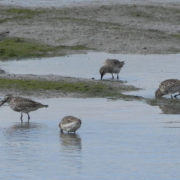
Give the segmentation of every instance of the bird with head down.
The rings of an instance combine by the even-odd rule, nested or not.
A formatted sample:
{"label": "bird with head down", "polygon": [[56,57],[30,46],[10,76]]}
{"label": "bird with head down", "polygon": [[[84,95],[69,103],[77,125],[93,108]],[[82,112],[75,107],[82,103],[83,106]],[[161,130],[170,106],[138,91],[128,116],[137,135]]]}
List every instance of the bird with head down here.
{"label": "bird with head down", "polygon": [[[171,98],[178,98],[176,97],[180,95],[180,80],[176,79],[168,79],[160,83],[159,87],[155,92],[155,97],[158,98],[159,98],[165,95],[170,94],[171,94]],[[179,93],[177,94],[173,96],[174,93]]]}

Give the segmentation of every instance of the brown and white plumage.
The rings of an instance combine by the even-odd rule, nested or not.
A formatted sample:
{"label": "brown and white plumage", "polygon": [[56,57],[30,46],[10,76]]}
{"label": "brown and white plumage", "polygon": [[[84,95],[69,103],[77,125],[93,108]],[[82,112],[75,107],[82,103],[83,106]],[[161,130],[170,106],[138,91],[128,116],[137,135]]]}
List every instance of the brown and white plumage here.
{"label": "brown and white plumage", "polygon": [[106,73],[108,73],[112,74],[112,79],[114,79],[113,73],[114,75],[114,73],[117,74],[117,79],[119,79],[119,74],[121,69],[124,65],[124,61],[120,61],[116,59],[106,59],[103,66],[101,67],[99,71],[101,76],[101,81],[103,77]]}
{"label": "brown and white plumage", "polygon": [[164,95],[171,94],[171,98],[173,98],[172,94],[177,93],[179,94],[174,95],[175,98],[180,95],[180,80],[176,79],[169,79],[167,80],[166,80],[160,83],[159,87],[156,91],[155,94],[156,98],[161,97]]}
{"label": "brown and white plumage", "polygon": [[11,109],[18,112],[21,112],[21,120],[22,122],[23,114],[24,113],[26,113],[28,116],[28,120],[30,119],[29,112],[34,111],[40,108],[47,107],[48,107],[48,105],[44,105],[38,102],[36,102],[30,99],[22,97],[17,97],[10,95],[6,95],[2,101],[1,101],[0,105],[1,107],[4,103],[8,103]]}
{"label": "brown and white plumage", "polygon": [[64,131],[70,133],[75,133],[77,129],[79,129],[81,125],[81,120],[73,116],[65,116],[61,121],[59,124],[59,128],[60,127],[62,134],[63,132]]}
{"label": "brown and white plumage", "polygon": [[114,66],[121,67],[123,66],[124,62],[125,61],[120,61],[116,59],[106,59],[104,63],[104,65]]}

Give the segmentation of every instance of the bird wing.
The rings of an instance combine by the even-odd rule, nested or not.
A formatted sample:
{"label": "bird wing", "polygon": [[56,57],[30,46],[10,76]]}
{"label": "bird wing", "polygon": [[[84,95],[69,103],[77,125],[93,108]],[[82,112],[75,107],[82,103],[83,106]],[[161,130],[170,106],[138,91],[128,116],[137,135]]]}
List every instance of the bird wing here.
{"label": "bird wing", "polygon": [[164,81],[160,84],[159,88],[161,91],[161,92],[165,93],[165,94],[178,92],[180,89],[180,81],[177,79],[169,79]]}
{"label": "bird wing", "polygon": [[43,105],[42,104],[26,98],[24,98],[19,97],[15,99],[15,103],[18,105],[16,106],[20,108],[27,107],[42,107]]}

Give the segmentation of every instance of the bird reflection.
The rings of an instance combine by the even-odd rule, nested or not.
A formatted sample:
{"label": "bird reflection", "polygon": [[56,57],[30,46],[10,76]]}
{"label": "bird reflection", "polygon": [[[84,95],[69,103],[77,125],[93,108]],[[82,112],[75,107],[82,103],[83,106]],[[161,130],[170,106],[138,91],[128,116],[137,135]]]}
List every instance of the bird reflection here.
{"label": "bird reflection", "polygon": [[73,150],[78,151],[80,151],[82,146],[81,145],[81,139],[79,135],[75,134],[68,134],[60,133],[60,140],[63,150],[68,151],[75,151]]}
{"label": "bird reflection", "polygon": [[63,167],[67,173],[72,172],[79,174],[81,172],[82,166],[82,155],[81,150],[82,146],[81,143],[81,139],[79,135],[73,133],[69,134],[60,133],[59,138],[60,136],[60,145],[61,151],[60,149],[61,157],[61,162],[63,163]]}
{"label": "bird reflection", "polygon": [[180,114],[180,104],[177,104],[172,103],[168,104],[163,104],[159,105],[160,110],[161,108],[162,113],[167,114]]}
{"label": "bird reflection", "polygon": [[34,130],[35,129],[37,129],[41,127],[40,124],[36,123],[24,122],[20,122],[22,123],[17,123],[7,129],[6,132],[7,134],[11,135],[15,134],[13,135],[17,134],[15,135],[22,134],[27,134],[25,133],[30,132]]}

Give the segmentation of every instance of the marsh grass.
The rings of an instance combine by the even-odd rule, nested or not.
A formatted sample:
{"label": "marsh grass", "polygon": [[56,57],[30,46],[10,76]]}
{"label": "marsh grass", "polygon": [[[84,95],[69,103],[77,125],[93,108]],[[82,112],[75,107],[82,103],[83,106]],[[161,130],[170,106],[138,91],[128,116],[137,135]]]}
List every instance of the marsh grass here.
{"label": "marsh grass", "polygon": [[[104,84],[100,82],[76,82],[70,83],[72,82],[58,81],[49,81],[29,80],[9,79],[0,78],[0,88],[3,89],[12,89],[24,91],[40,91],[44,90],[57,91],[64,93],[76,93],[84,95],[88,97],[102,97],[117,98],[121,98],[126,100],[139,99],[141,98],[137,96],[125,95],[121,93],[125,90],[124,85],[122,89],[121,88],[117,88]],[[130,90],[128,85],[126,89]],[[135,88],[132,87],[133,91]]]}
{"label": "marsh grass", "polygon": [[20,19],[20,21],[23,20],[30,19],[45,12],[45,11],[37,9],[33,9],[19,8],[9,8],[5,9],[1,9],[1,10],[0,14],[4,16],[0,18],[0,23],[2,23],[10,21],[14,21],[18,22]]}
{"label": "marsh grass", "polygon": [[30,40],[26,40],[22,38],[7,38],[1,41],[0,42],[0,59],[2,60],[13,59],[13,58],[17,59],[31,57],[40,57],[46,55],[49,51],[53,51],[54,50],[53,47],[47,45],[43,45],[36,42],[34,42]]}
{"label": "marsh grass", "polygon": [[56,49],[61,50],[59,49],[70,50],[94,50],[92,49],[91,49],[84,45],[80,45],[70,46],[60,45],[62,46],[57,46]]}
{"label": "marsh grass", "polygon": [[22,8],[11,8],[6,10],[7,13],[18,14],[23,14],[36,15],[43,12],[44,11],[40,10],[35,9],[37,10]]}
{"label": "marsh grass", "polygon": [[84,45],[66,46],[55,46],[57,47],[41,44],[35,41],[27,39],[19,38],[15,38],[17,37],[13,38],[7,38],[1,41],[0,42],[0,60],[20,59],[25,58],[42,57],[51,56],[55,56],[56,54],[60,55],[64,55],[65,52],[64,51],[68,50],[77,51],[84,50],[88,50],[89,48]]}
{"label": "marsh grass", "polygon": [[21,8],[9,8],[11,9],[7,9],[6,12],[9,14],[13,15],[15,19],[16,17],[16,19],[21,18],[19,19],[24,18],[24,19],[27,18],[33,18],[33,17],[42,13],[44,12],[42,10],[34,9],[36,10],[31,9]]}

